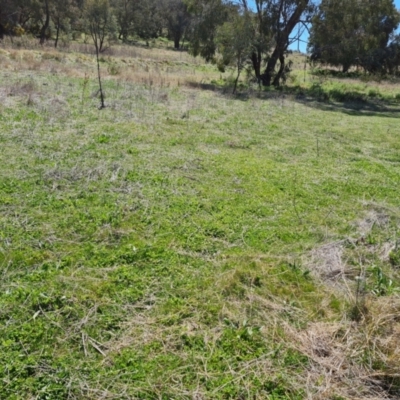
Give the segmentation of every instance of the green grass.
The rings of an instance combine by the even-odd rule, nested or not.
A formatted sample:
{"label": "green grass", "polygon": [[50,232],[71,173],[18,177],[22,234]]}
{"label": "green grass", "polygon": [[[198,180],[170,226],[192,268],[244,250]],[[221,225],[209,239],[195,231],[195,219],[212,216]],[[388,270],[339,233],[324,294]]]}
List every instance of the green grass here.
{"label": "green grass", "polygon": [[[398,229],[399,217],[400,145],[398,139],[399,112],[395,105],[386,105],[385,111],[306,101],[278,91],[251,92],[233,98],[216,90],[206,91],[179,85],[153,84],[151,75],[142,83],[121,79],[121,59],[115,59],[104,83],[107,108],[99,112],[95,77],[91,75],[87,84],[80,73],[55,73],[60,61],[48,58],[49,69],[1,70],[0,136],[2,169],[0,173],[0,397],[10,399],[258,399],[351,398],[351,380],[355,378],[368,399],[369,381],[346,373],[336,383],[327,383],[328,370],[315,347],[306,346],[317,326],[333,327],[331,339],[342,349],[343,362],[369,378],[379,373],[383,383],[373,390],[398,395],[398,350],[389,344],[400,326],[394,315],[399,310]],[[336,280],[327,276],[338,267],[321,248],[332,243],[331,253],[340,252],[343,268]],[[194,66],[194,74],[206,72],[214,80],[209,66]],[[76,70],[88,71],[89,58],[84,67],[69,61]],[[167,69],[157,74],[168,80]]]}

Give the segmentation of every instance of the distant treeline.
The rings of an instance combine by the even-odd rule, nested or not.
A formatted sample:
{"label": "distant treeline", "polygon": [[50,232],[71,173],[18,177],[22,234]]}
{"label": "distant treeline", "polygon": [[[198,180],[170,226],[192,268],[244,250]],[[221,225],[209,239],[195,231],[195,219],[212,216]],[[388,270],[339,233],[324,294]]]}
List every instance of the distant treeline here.
{"label": "distant treeline", "polygon": [[103,14],[97,16],[106,22],[107,35],[112,38],[127,41],[131,38],[138,37],[147,40],[163,36],[173,40],[176,48],[180,47],[181,41],[186,34],[193,16],[188,11],[187,5],[181,0],[41,0],[0,0],[0,37],[7,35],[20,36],[26,34],[36,35],[42,43],[46,40],[53,39],[56,47],[61,34],[68,35],[76,38],[90,31],[90,14],[94,7],[98,7],[97,11]]}
{"label": "distant treeline", "polygon": [[0,39],[7,35],[14,36],[35,35],[41,44],[52,39],[58,47],[60,39],[77,39],[98,29],[102,39],[100,51],[104,50],[106,43],[119,40],[128,43],[137,38],[142,38],[146,43],[155,38],[163,37],[172,41],[176,49],[181,48],[183,43],[187,43],[191,52],[217,64],[222,71],[228,65],[236,66],[239,74],[245,68],[252,72],[257,80],[264,85],[280,85],[290,70],[290,66],[285,60],[290,45],[301,38],[306,29],[310,34],[308,50],[312,62],[341,67],[345,73],[353,66],[362,67],[367,73],[398,74],[400,63],[400,36],[395,34],[400,21],[400,15],[392,0],[166,0],[0,0]]}

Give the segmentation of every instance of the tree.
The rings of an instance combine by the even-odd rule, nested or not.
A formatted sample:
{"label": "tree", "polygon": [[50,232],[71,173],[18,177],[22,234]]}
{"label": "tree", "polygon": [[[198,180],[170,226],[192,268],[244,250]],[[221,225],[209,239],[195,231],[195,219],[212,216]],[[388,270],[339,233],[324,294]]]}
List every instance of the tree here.
{"label": "tree", "polygon": [[189,12],[191,12],[193,16],[193,22],[190,33],[190,46],[189,50],[192,55],[197,56],[199,55],[209,62],[215,58],[216,48],[215,38],[218,27],[223,25],[228,19],[229,13],[229,6],[221,0],[186,0],[187,2]]}
{"label": "tree", "polygon": [[175,49],[179,49],[182,38],[186,32],[189,27],[191,20],[191,16],[186,5],[183,0],[162,0],[161,5],[161,9],[167,27],[168,33],[169,38],[173,40]]}
{"label": "tree", "polygon": [[138,0],[115,0],[115,14],[119,29],[119,39],[122,39],[123,41],[127,41],[129,35],[134,33],[135,20],[138,10]]}
{"label": "tree", "polygon": [[0,0],[0,30],[2,34],[15,35],[18,31],[25,32],[29,32],[33,21],[36,22],[41,17],[41,13],[37,12],[40,7],[40,3],[38,3],[34,0]]}
{"label": "tree", "polygon": [[252,43],[254,43],[254,31],[253,22],[251,16],[247,11],[243,14],[233,14],[229,21],[225,22],[217,31],[216,40],[217,48],[221,58],[218,63],[219,69],[223,71],[225,66],[233,64],[236,66],[237,71],[237,75],[234,83],[233,94],[236,92],[237,85],[241,72],[249,60],[249,53],[252,52]]}
{"label": "tree", "polygon": [[44,22],[40,31],[40,44],[43,45],[46,39],[46,33],[49,27],[50,21],[50,13],[49,0],[44,0],[44,13],[45,17]]}
{"label": "tree", "polygon": [[158,37],[162,30],[163,23],[162,22],[161,10],[159,4],[159,0],[140,0],[138,3],[138,9],[136,14],[134,31],[138,36],[146,41],[147,45],[149,45],[149,40]]}
{"label": "tree", "polygon": [[[254,13],[254,40],[252,44],[251,61],[255,76],[260,83],[261,79],[261,71],[263,64],[263,59],[273,45],[272,40],[273,35],[270,22],[268,21],[267,2],[261,0],[256,0],[254,2],[256,9]],[[249,13],[250,9],[247,0],[240,0],[240,2],[246,12]]]}
{"label": "tree", "polygon": [[[194,55],[200,54],[208,60],[212,59],[215,53],[215,32],[218,26],[222,24],[227,20],[228,10],[232,9],[232,5],[240,5],[237,9],[239,13],[245,12],[253,15],[254,19],[253,29],[254,33],[251,45],[252,50],[249,54],[256,78],[266,86],[274,85],[278,87],[287,69],[285,62],[285,55],[290,44],[297,39],[290,36],[298,24],[306,25],[309,21],[314,10],[313,0],[253,0],[257,10],[253,11],[248,0],[240,0],[223,2],[216,0],[191,0],[192,8],[197,17],[192,39]],[[225,19],[223,18],[224,12],[217,13],[212,7],[217,4],[225,9]],[[265,65],[265,69],[262,74],[261,70]],[[264,59],[268,60],[264,66]],[[277,72],[278,61],[280,66]]]}
{"label": "tree", "polygon": [[104,51],[105,47],[105,40],[115,32],[116,25],[113,13],[108,0],[87,0],[85,11],[86,22],[97,52],[100,53]]}
{"label": "tree", "polygon": [[312,21],[312,25],[309,43],[309,51],[311,55],[311,60],[342,67],[343,72],[347,72],[352,65],[360,65],[372,72],[383,68],[382,60],[396,28],[400,21],[400,16],[395,7],[393,0],[322,0],[318,10]]}
{"label": "tree", "polygon": [[95,47],[97,65],[99,88],[101,104],[100,109],[105,108],[104,97],[101,80],[99,55],[104,49],[104,43],[107,36],[109,34],[113,31],[114,23],[112,12],[108,0],[88,0],[85,12],[86,19],[89,26],[90,33]]}
{"label": "tree", "polygon": [[386,70],[389,74],[393,74],[397,71],[398,72],[399,71],[400,61],[400,35],[396,35],[389,45],[387,46],[385,54],[384,62],[386,69]]}
{"label": "tree", "polygon": [[53,21],[56,31],[56,35],[55,46],[57,46],[58,39],[60,31],[67,20],[77,14],[76,0],[0,0],[0,30],[5,34],[15,34],[27,32],[37,36],[40,40],[40,44],[44,44],[45,40],[49,38],[50,32],[51,21]]}
{"label": "tree", "polygon": [[41,45],[43,45],[46,40],[50,35],[50,12],[51,0],[17,0],[16,9],[19,15],[19,19],[18,26],[22,27],[24,31],[29,32],[37,36]]}
{"label": "tree", "polygon": [[15,27],[17,23],[16,8],[15,3],[11,0],[0,0],[0,39],[2,39],[6,34],[10,34],[10,31]]}
{"label": "tree", "polygon": [[[291,42],[299,38],[292,39],[291,36],[295,28],[299,24],[304,24],[308,22],[314,10],[314,6],[311,0],[256,0],[261,6],[265,3],[265,22],[267,25],[265,29],[271,33],[273,38],[273,49],[271,54],[269,55],[265,71],[260,77],[264,86],[270,86],[272,84],[278,87],[285,71],[285,55]],[[275,71],[279,60],[280,66],[278,72]]]}
{"label": "tree", "polygon": [[69,29],[70,21],[72,19],[77,19],[78,13],[78,9],[75,0],[53,0],[50,9],[50,15],[55,27],[56,31],[56,35],[54,45],[57,49],[60,33],[60,31],[65,31]]}

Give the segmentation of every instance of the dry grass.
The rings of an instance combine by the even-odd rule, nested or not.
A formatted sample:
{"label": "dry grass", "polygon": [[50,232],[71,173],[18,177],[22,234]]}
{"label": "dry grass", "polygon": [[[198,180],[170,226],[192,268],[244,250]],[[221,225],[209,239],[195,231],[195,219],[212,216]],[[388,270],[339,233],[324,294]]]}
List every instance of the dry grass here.
{"label": "dry grass", "polygon": [[[327,399],[334,395],[339,395],[346,399],[356,400],[367,399],[396,399],[397,388],[391,393],[391,381],[400,379],[398,364],[400,353],[398,345],[400,331],[398,321],[400,306],[400,298],[381,299],[368,301],[369,314],[359,323],[344,320],[340,322],[330,323],[321,322],[310,324],[306,330],[299,331],[287,324],[285,331],[297,350],[308,356],[310,361],[307,377],[303,377],[309,399]],[[379,364],[388,366],[385,373],[377,373],[376,368]]]}
{"label": "dry grass", "polygon": [[[149,86],[164,87],[177,87],[189,84],[207,82],[219,76],[212,66],[208,66],[199,58],[194,58],[184,51],[177,52],[171,49],[114,45],[101,54],[102,66],[102,74],[103,78],[142,84]],[[49,45],[43,47],[37,45],[36,41],[28,39],[16,38],[13,44],[3,40],[0,58],[0,64],[4,70],[15,71],[24,70],[38,73],[43,72],[82,78],[89,75],[94,80],[96,71],[93,45],[74,43],[59,50],[53,48]],[[17,46],[15,41],[24,43]]]}
{"label": "dry grass", "polygon": [[[365,293],[365,276],[367,268],[373,261],[383,263],[387,262],[390,252],[395,247],[391,239],[392,219],[398,217],[398,211],[375,203],[368,203],[366,215],[352,224],[355,229],[354,236],[324,244],[312,250],[309,258],[304,261],[317,278],[336,295],[340,293],[345,300],[362,314],[357,316],[358,322],[354,321],[351,313],[339,322],[322,322],[312,323],[303,331],[295,330],[290,326],[286,326],[286,332],[296,345],[297,349],[308,356],[311,362],[305,382],[309,399],[324,399],[339,395],[346,399],[358,400],[365,399],[397,399],[398,389],[391,390],[392,382],[397,389],[400,376],[399,362],[400,358],[399,335],[400,331],[399,324],[400,296],[396,295],[389,297],[375,297]],[[375,232],[383,233],[383,242],[368,244],[369,237]],[[378,366],[385,366],[385,372],[375,372]]]}

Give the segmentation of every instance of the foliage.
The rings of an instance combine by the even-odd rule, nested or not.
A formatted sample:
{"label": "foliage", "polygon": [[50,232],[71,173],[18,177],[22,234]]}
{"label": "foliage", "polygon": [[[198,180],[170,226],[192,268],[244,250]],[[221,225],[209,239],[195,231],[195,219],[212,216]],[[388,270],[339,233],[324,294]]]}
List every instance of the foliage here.
{"label": "foliage", "polygon": [[85,14],[89,27],[90,32],[95,48],[99,86],[100,100],[101,101],[100,108],[101,109],[105,108],[104,96],[101,79],[100,65],[99,54],[105,50],[104,46],[106,38],[115,30],[114,17],[110,10],[109,0],[88,0],[86,4]]}
{"label": "foliage", "polygon": [[360,65],[370,72],[384,71],[388,70],[385,65],[386,59],[393,61],[394,55],[390,54],[394,48],[390,46],[390,40],[400,21],[400,15],[396,9],[393,0],[370,0],[361,2],[357,0],[343,1],[344,0],[333,1],[323,0],[315,17],[313,18],[309,44],[309,50],[311,54],[311,60],[341,66],[346,73],[352,65]]}
{"label": "foliage", "polygon": [[[296,40],[300,39],[301,31],[298,31],[296,38],[291,37],[292,33],[297,26],[308,23],[314,12],[314,4],[312,0],[261,0],[256,4],[260,4],[257,10],[262,10],[265,3],[265,9],[262,14],[266,16],[265,22],[268,26],[263,28],[263,32],[271,32],[273,41],[272,49],[268,58],[264,73],[259,76],[264,86],[271,86],[269,85],[279,86],[281,82],[287,74],[289,66],[285,66],[285,56],[291,43]],[[278,60],[280,68],[276,71]]]}
{"label": "foliage", "polygon": [[247,12],[243,15],[234,15],[217,30],[216,38],[216,42],[219,58],[217,61],[219,70],[223,72],[227,65],[234,65],[237,70],[237,75],[233,92],[235,93],[238,80],[243,69],[249,61],[251,52],[254,51],[251,46],[254,42],[254,31],[253,22],[251,17]]}
{"label": "foliage", "polygon": [[182,38],[188,33],[192,19],[192,17],[188,10],[186,3],[182,0],[162,0],[161,5],[162,14],[163,14],[168,32],[168,37],[173,40],[175,49],[179,49]]}
{"label": "foliage", "polygon": [[77,3],[73,0],[53,0],[50,4],[50,15],[53,22],[55,26],[56,33],[55,42],[55,47],[57,47],[60,34],[62,32],[69,34],[71,30],[71,21],[78,18],[79,12],[77,7]]}
{"label": "foliage", "polygon": [[[285,56],[292,40],[290,36],[295,28],[301,22],[301,18],[305,18],[301,23],[307,22],[314,9],[313,2],[308,0],[260,0],[255,2],[256,12],[252,11],[250,4],[247,0],[239,2],[240,6],[234,7],[231,2],[225,3],[215,0],[191,0],[191,9],[197,17],[191,40],[193,44],[192,51],[194,55],[201,55],[207,60],[213,59],[217,48],[215,41],[217,28],[229,19],[229,13],[237,13],[236,23],[241,30],[240,25],[249,25],[247,21],[252,18],[253,24],[252,40],[247,40],[247,51],[249,60],[252,64],[255,77],[266,86],[279,86],[287,70],[285,63]],[[265,56],[267,60],[264,73],[261,73]],[[279,71],[275,70],[279,64]],[[245,22],[239,22],[244,18]]]}
{"label": "foliage", "polygon": [[[321,1],[318,8],[315,0],[257,0],[253,2],[246,0],[108,0],[107,16],[101,17],[107,24],[97,28],[100,52],[107,40],[115,39],[116,31],[119,39],[126,43],[132,43],[138,38],[143,39],[149,47],[150,41],[160,37],[172,40],[175,49],[179,49],[183,41],[187,40],[189,51],[194,55],[199,55],[208,61],[218,61],[220,68],[227,60],[227,47],[221,46],[221,35],[228,36],[227,29],[243,31],[243,26],[247,26],[246,40],[246,50],[241,52],[243,60],[239,64],[247,64],[252,67],[254,79],[266,86],[278,86],[285,82],[291,67],[286,61],[290,45],[301,38],[303,31],[311,27],[310,49],[313,61],[342,66],[346,72],[352,65],[356,65],[373,74],[395,74],[399,71],[400,57],[399,37],[394,35],[400,17],[391,0],[353,0]],[[83,10],[93,8],[94,3],[98,9],[105,2],[88,0],[0,0],[0,38],[6,35],[17,36],[28,34],[39,38],[41,44],[53,39],[56,48],[60,38],[68,44],[71,31],[77,40],[91,31],[91,25]],[[217,54],[224,47],[223,53]]]}
{"label": "foliage", "polygon": [[374,74],[380,73],[381,74],[387,74],[394,75],[399,73],[400,61],[400,35],[396,35],[393,39],[387,46],[383,48],[379,48],[372,50],[360,59],[360,65],[367,71]]}
{"label": "foliage", "polygon": [[135,33],[147,41],[158,36],[163,28],[162,21],[161,9],[159,7],[159,1],[155,0],[143,0],[138,3],[138,9],[134,23],[135,23]]}
{"label": "foliage", "polygon": [[215,38],[218,27],[228,20],[229,12],[229,8],[224,4],[223,0],[187,0],[188,8],[191,13],[195,16],[190,35],[190,52],[195,56],[199,55],[209,62],[215,58],[216,48]]}
{"label": "foliage", "polygon": [[135,24],[136,15],[138,11],[138,3],[134,1],[126,0],[116,0],[115,2],[114,9],[116,20],[118,24],[119,38],[127,42],[128,37],[134,34]]}
{"label": "foliage", "polygon": [[110,7],[109,0],[86,0],[85,16],[90,34],[92,38],[97,52],[103,52],[105,49],[105,42],[107,38],[115,32],[115,21]]}

